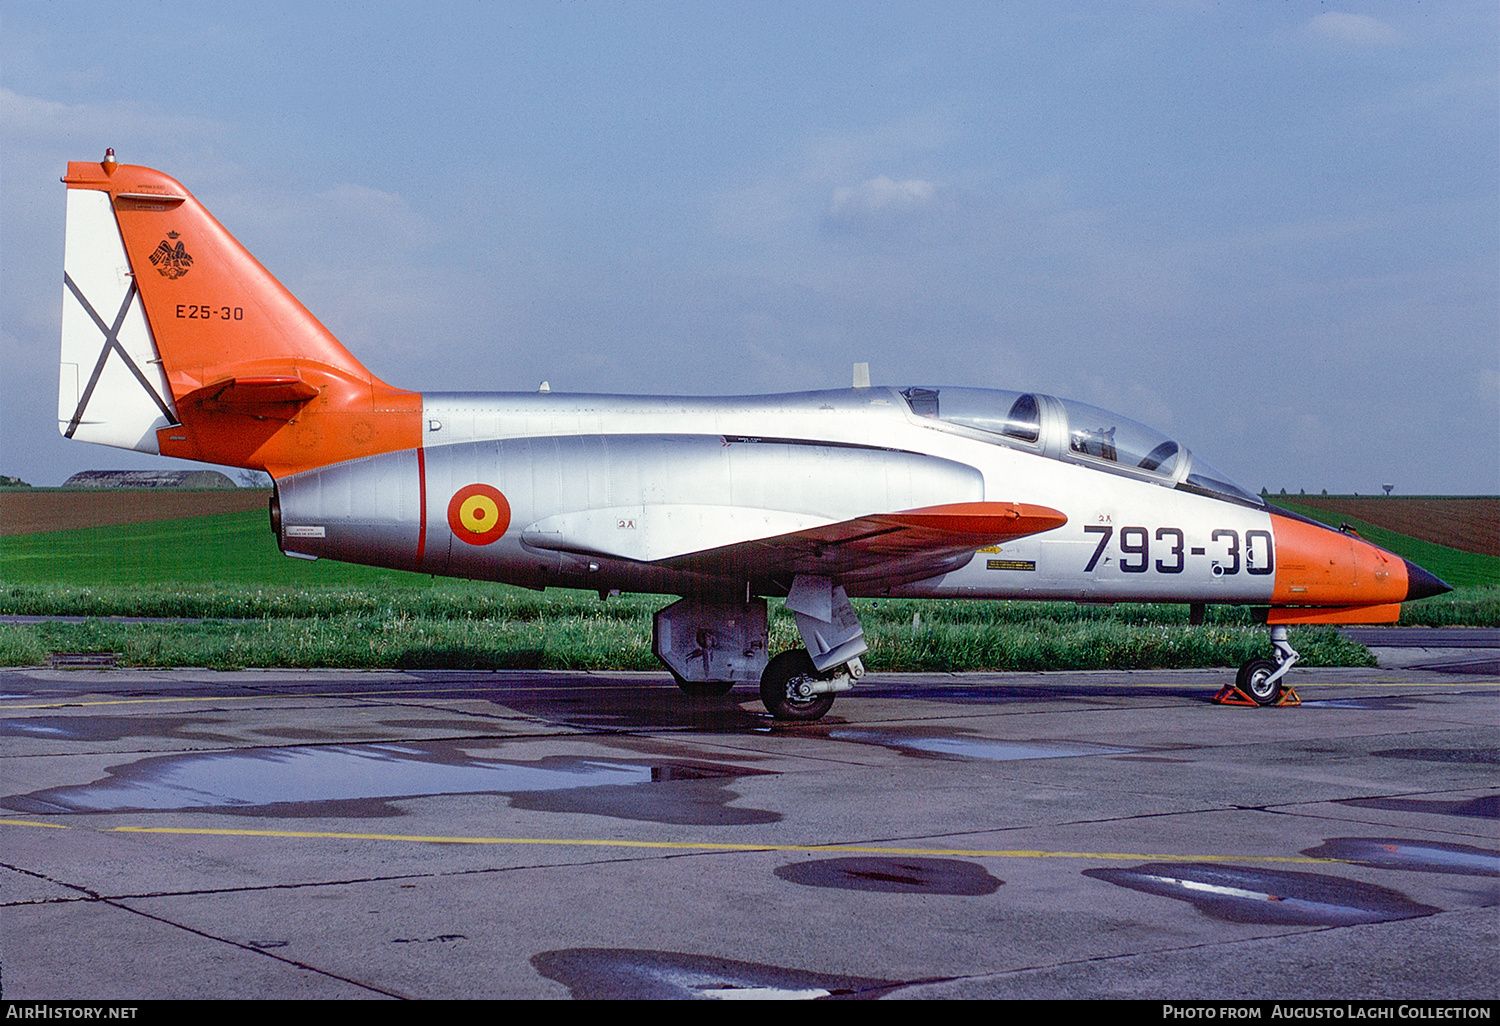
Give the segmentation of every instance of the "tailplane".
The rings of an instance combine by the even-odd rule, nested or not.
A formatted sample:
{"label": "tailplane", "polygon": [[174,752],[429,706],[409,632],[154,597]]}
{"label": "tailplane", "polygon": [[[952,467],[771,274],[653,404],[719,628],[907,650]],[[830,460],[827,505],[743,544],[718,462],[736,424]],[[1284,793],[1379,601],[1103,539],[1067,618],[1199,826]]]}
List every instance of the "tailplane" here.
{"label": "tailplane", "polygon": [[59,425],[65,437],[207,462],[265,470],[277,477],[303,469],[421,444],[421,396],[391,387],[373,376],[174,179],[148,168],[117,164],[111,150],[102,163],[70,162],[64,182],[68,187]]}

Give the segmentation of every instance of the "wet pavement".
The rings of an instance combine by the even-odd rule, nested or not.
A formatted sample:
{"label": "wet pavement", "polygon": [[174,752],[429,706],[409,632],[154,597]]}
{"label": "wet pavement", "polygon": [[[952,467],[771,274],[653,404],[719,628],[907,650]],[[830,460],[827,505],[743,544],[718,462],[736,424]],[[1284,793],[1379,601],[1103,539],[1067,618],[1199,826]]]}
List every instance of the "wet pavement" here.
{"label": "wet pavement", "polygon": [[1465,669],[1296,670],[1301,708],[1226,708],[1209,702],[1227,671],[871,675],[817,724],[773,724],[750,687],[717,699],[686,699],[662,673],[177,671],[38,668],[0,671],[0,963],[5,998],[338,997],[690,998],[1109,997],[1154,998],[1494,998],[1500,995],[1500,680]]}

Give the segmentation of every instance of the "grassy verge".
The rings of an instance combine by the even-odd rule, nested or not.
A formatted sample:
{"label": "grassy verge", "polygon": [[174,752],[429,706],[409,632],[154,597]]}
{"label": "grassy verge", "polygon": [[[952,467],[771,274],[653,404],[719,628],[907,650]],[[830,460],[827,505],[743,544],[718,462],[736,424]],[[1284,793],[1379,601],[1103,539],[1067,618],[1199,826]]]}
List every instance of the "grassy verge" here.
{"label": "grassy verge", "polygon": [[[651,617],[670,597],[627,596],[602,603],[587,592],[532,591],[319,561],[313,564],[280,556],[259,512],[0,538],[0,614],[203,618],[202,624],[56,623],[0,628],[0,665],[37,665],[56,652],[117,651],[128,665],[233,668],[251,666],[661,669],[650,651]],[[873,670],[1016,670],[1230,666],[1269,652],[1265,634],[1244,607],[1210,607],[1206,625],[1189,628],[1186,605],[1077,606],[1071,603],[861,600],[857,604],[872,649],[866,661]],[[1500,626],[1500,587],[1471,587],[1404,607],[1402,624]],[[1292,634],[1308,665],[1370,665],[1369,653],[1327,629],[1306,629]],[[772,651],[796,647],[793,618],[772,602]]]}
{"label": "grassy verge", "polygon": [[[591,592],[552,590],[543,593],[488,583],[422,577],[418,588],[384,582],[371,586],[290,586],[202,584],[100,585],[0,583],[0,615],[170,617],[221,619],[333,618],[346,615],[443,620],[526,621],[567,616],[604,617],[638,624],[649,631],[651,614],[673,600],[670,596],[628,595],[600,603]],[[867,631],[880,625],[943,624],[987,628],[1044,621],[1121,623],[1143,625],[1187,625],[1189,612],[1187,605],[1133,603],[1087,606],[1066,602],[907,600],[855,600]],[[1500,626],[1500,587],[1468,587],[1403,606],[1403,625]],[[1252,626],[1252,613],[1248,607],[1209,606],[1207,626]]]}
{"label": "grassy verge", "polygon": [[[651,617],[669,598],[635,595],[603,603],[581,593],[531,593],[503,587],[452,582],[428,589],[225,589],[0,587],[0,608],[6,613],[92,617],[81,622],[0,627],[0,665],[31,665],[63,652],[117,652],[126,665],[157,666],[192,665],[223,669],[250,667],[661,669],[650,650]],[[1157,606],[1078,607],[1068,603],[936,602],[862,600],[858,604],[871,648],[866,660],[871,669],[936,671],[1152,668],[1235,665],[1268,651],[1265,630],[1251,625],[1245,610],[1218,609],[1208,625],[1188,627],[1185,607]],[[1328,629],[1294,631],[1293,639],[1308,665],[1371,665],[1368,652]],[[796,629],[791,614],[772,602],[772,651],[796,647]],[[126,623],[95,618],[107,616],[204,616],[202,623]]]}
{"label": "grassy verge", "polygon": [[1403,605],[1399,623],[1403,626],[1447,626],[1492,627],[1500,626],[1500,586],[1471,586],[1457,588],[1450,593]]}

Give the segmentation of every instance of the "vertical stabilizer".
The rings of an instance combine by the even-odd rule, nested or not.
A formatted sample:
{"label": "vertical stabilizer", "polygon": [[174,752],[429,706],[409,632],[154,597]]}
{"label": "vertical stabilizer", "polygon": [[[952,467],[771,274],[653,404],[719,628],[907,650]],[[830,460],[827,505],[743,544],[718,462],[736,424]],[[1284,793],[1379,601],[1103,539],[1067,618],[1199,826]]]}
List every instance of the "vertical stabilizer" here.
{"label": "vertical stabilizer", "polygon": [[277,475],[421,444],[421,395],[394,388],[375,377],[176,181],[153,169],[115,163],[112,150],[103,162],[70,162],[63,181],[68,187],[62,355],[59,394],[59,427],[68,437],[219,464],[266,470]]}

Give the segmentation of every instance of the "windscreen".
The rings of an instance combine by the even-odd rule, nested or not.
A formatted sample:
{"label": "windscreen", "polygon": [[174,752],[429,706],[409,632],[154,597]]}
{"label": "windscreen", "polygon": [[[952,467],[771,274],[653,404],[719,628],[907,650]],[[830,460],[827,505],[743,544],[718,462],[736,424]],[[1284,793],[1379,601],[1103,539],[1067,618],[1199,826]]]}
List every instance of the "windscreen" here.
{"label": "windscreen", "polygon": [[[1182,471],[1182,460],[1191,460],[1185,480],[1178,484],[1179,488],[1258,507],[1263,505],[1260,499],[1237,486],[1222,473],[1154,429],[1104,409],[1073,400],[1059,399],[1067,417],[1067,452],[1086,461],[1098,461],[1171,479]],[[1010,440],[1035,444],[1042,438],[1041,404],[1034,393],[954,387],[935,388],[914,386],[901,391],[914,414],[983,431]]]}

